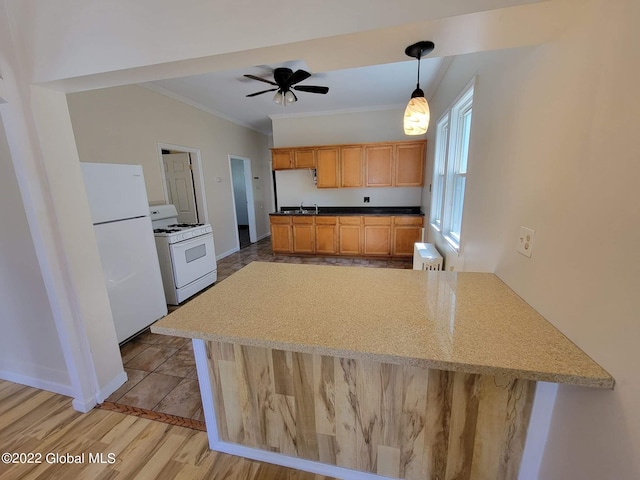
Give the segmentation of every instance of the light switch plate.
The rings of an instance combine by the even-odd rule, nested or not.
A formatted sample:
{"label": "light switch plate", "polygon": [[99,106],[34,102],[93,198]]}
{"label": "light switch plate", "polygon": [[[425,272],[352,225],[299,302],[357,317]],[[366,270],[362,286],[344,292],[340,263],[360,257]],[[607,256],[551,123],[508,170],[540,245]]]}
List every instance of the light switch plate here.
{"label": "light switch plate", "polygon": [[517,246],[517,252],[527,257],[531,257],[532,249],[535,236],[535,231],[532,229],[522,226],[521,225]]}

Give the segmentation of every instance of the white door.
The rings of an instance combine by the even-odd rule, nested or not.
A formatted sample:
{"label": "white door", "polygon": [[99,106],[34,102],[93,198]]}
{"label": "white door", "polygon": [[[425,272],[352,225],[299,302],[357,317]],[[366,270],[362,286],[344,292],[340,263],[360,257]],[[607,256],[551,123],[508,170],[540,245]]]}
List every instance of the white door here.
{"label": "white door", "polygon": [[167,308],[155,242],[149,217],[132,219],[96,225],[94,227],[118,341],[120,343],[167,314]]}
{"label": "white door", "polygon": [[198,223],[198,218],[195,198],[195,194],[189,153],[162,154],[169,202],[175,206],[178,212],[178,221],[181,223]]}

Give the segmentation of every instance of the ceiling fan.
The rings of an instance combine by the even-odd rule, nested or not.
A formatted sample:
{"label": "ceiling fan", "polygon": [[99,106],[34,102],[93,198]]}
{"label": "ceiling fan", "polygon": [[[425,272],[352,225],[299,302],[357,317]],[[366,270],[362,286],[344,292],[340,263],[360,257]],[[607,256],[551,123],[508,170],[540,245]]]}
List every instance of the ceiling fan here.
{"label": "ceiling fan", "polygon": [[266,79],[249,74],[245,74],[244,77],[267,83],[276,87],[246,95],[248,97],[252,97],[269,92],[276,91],[273,100],[276,103],[285,105],[294,103],[298,100],[292,89],[297,91],[310,93],[325,94],[329,91],[329,87],[306,85],[296,85],[300,82],[310,77],[310,73],[304,70],[297,70],[294,72],[288,68],[281,67],[275,69],[273,72],[274,81]]}

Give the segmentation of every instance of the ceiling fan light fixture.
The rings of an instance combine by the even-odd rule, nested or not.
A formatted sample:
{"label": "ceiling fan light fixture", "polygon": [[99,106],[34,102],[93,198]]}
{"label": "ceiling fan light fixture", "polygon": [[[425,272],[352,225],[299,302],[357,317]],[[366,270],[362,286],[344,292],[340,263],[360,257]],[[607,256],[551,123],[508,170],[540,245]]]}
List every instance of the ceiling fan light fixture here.
{"label": "ceiling fan light fixture", "polygon": [[287,104],[292,104],[296,102],[298,100],[297,99],[294,93],[290,90],[288,90],[284,95],[285,106]]}
{"label": "ceiling fan light fixture", "polygon": [[278,104],[279,105],[283,104],[284,100],[284,96],[282,92],[283,91],[278,90],[274,96],[273,99],[274,103]]}
{"label": "ceiling fan light fixture", "polygon": [[426,133],[429,125],[430,115],[429,105],[419,84],[420,68],[420,60],[423,54],[429,54],[434,48],[434,43],[429,41],[422,41],[409,46],[405,49],[405,53],[409,56],[416,58],[418,61],[418,71],[416,88],[412,93],[411,98],[405,110],[403,125],[405,135],[420,135]]}

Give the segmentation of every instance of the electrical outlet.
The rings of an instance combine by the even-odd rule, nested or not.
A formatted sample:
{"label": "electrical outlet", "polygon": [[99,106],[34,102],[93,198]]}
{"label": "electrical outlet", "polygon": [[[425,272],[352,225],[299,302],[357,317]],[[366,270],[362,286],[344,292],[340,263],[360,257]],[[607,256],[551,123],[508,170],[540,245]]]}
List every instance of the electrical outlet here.
{"label": "electrical outlet", "polygon": [[364,203],[370,203],[370,197],[366,196],[364,198]]}
{"label": "electrical outlet", "polygon": [[522,226],[521,226],[516,250],[519,253],[527,257],[531,257],[533,245],[535,234],[535,230]]}

